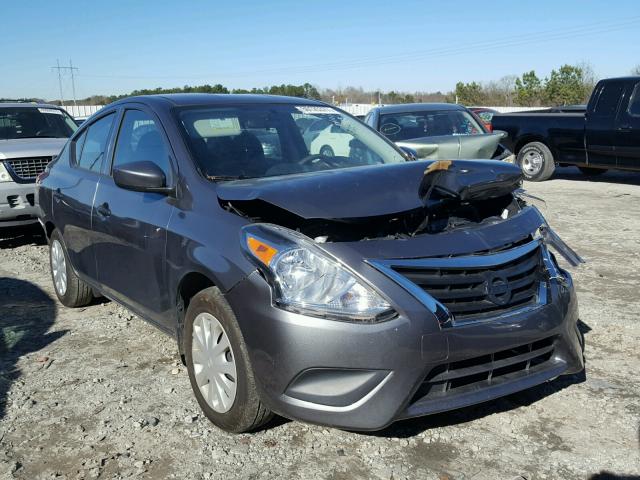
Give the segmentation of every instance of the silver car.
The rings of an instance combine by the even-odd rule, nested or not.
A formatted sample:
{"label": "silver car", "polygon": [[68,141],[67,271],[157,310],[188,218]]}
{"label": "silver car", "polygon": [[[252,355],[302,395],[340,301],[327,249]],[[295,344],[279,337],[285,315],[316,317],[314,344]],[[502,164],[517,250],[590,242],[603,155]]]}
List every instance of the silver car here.
{"label": "silver car", "polygon": [[28,103],[0,103],[0,228],[17,226],[37,222],[37,208],[34,201],[35,183],[36,177],[44,171],[47,165],[60,151],[68,139],[78,127],[75,121],[61,108],[55,105]]}
{"label": "silver car", "polygon": [[422,104],[403,104],[378,107],[371,110],[363,121],[401,147],[411,149],[419,159],[449,160],[456,159],[493,159],[513,162],[513,153],[500,144],[505,132],[488,132],[482,123],[471,112],[461,105],[452,104],[424,103]]}

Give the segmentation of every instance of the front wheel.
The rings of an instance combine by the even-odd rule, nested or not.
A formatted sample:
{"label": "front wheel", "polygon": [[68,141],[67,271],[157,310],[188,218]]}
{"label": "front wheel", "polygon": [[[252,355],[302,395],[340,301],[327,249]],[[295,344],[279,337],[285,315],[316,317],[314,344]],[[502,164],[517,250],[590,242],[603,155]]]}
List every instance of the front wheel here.
{"label": "front wheel", "polygon": [[200,292],[193,297],[188,307],[185,319],[185,348],[187,368],[191,385],[199,405],[209,420],[223,430],[238,433],[254,430],[268,422],[273,415],[261,402],[258,395],[246,345],[234,314],[229,305],[217,288],[211,287]]}
{"label": "front wheel", "polygon": [[526,180],[533,181],[544,181],[551,177],[555,169],[555,164],[552,152],[544,143],[538,142],[530,142],[523,146],[518,153],[517,158],[517,162],[521,169]]}

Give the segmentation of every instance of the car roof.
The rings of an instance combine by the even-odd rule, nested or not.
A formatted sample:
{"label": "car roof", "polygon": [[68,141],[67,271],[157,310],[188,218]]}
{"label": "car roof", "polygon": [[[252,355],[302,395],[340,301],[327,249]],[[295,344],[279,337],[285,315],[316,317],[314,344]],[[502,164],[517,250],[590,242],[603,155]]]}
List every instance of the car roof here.
{"label": "car roof", "polygon": [[260,94],[216,94],[194,93],[177,93],[171,94],[145,95],[129,97],[119,100],[111,104],[111,106],[123,103],[141,103],[150,105],[191,106],[204,106],[209,105],[213,106],[235,104],[267,104],[272,103],[306,105],[326,105],[325,103],[315,100],[298,97],[294,97]]}
{"label": "car roof", "polygon": [[603,79],[598,83],[601,83],[613,81],[638,81],[640,80],[640,76],[624,76],[622,77],[616,77]]}
{"label": "car roof", "polygon": [[56,105],[44,103],[28,102],[0,102],[0,108],[4,108],[8,107],[13,108],[53,108],[57,109],[64,110],[64,107]]}
{"label": "car roof", "polygon": [[376,108],[377,111],[382,114],[393,113],[405,113],[414,112],[452,110],[452,111],[459,110],[466,110],[463,106],[457,104],[443,103],[415,103],[411,104],[402,104],[390,105]]}
{"label": "car roof", "polygon": [[467,108],[470,110],[476,112],[476,111],[481,112],[486,112],[499,113],[498,111],[492,108],[488,107],[482,107],[472,106]]}

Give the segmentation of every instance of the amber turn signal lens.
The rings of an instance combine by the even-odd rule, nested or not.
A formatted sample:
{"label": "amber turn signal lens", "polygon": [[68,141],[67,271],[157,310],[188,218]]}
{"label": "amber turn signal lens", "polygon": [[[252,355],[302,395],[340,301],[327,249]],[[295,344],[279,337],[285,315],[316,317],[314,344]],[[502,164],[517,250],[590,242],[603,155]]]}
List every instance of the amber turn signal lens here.
{"label": "amber turn signal lens", "polygon": [[268,266],[273,258],[277,253],[278,251],[274,248],[264,242],[253,237],[247,237],[247,245],[251,253],[265,265]]}

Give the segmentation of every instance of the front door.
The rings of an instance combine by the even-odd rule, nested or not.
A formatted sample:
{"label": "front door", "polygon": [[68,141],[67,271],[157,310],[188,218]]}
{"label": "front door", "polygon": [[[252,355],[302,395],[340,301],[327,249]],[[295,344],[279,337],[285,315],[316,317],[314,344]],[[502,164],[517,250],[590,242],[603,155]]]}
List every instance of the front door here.
{"label": "front door", "polygon": [[585,136],[588,165],[616,167],[616,157],[614,145],[615,140],[616,116],[625,86],[624,81],[603,83],[595,93],[594,101],[595,105],[587,114]]}
{"label": "front door", "polygon": [[[170,319],[172,314],[165,272],[166,268],[166,231],[173,209],[170,198],[163,194],[131,191],[121,188],[115,184],[112,175],[107,175],[99,181],[94,204],[93,227],[98,243],[96,251],[98,281],[106,294],[115,298],[164,327],[171,329]],[[114,149],[112,169],[137,161],[153,161],[165,172],[168,184],[174,181],[174,170],[171,164],[168,142],[157,118],[149,111],[138,109],[125,109]]]}
{"label": "front door", "polygon": [[623,168],[640,168],[640,81],[634,84],[630,83],[627,87],[627,92],[623,101],[623,107],[619,110],[616,132],[616,143],[615,147],[617,156],[617,166]]}

